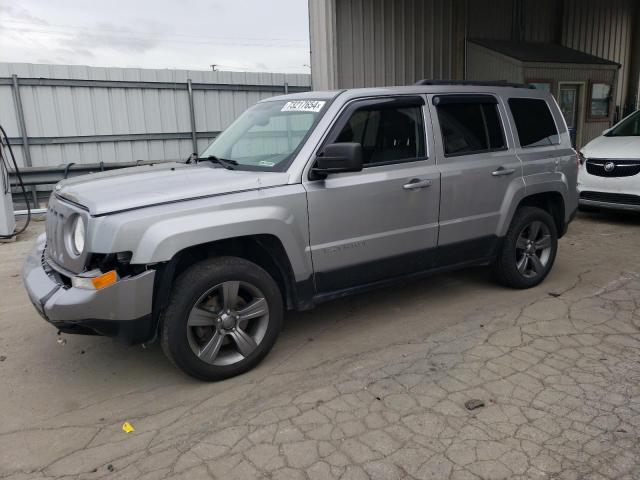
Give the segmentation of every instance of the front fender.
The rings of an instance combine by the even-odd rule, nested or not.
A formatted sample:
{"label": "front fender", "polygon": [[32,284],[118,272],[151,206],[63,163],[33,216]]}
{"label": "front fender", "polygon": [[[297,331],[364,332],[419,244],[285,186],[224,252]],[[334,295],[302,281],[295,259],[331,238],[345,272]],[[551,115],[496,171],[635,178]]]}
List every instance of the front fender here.
{"label": "front fender", "polygon": [[93,252],[104,253],[132,251],[132,264],[149,264],[169,261],[178,252],[187,248],[215,241],[243,236],[267,234],[277,237],[283,246],[293,269],[296,280],[306,280],[312,273],[309,245],[306,195],[300,184],[220,196],[139,209],[134,211],[95,218],[96,224],[91,235],[91,244]]}

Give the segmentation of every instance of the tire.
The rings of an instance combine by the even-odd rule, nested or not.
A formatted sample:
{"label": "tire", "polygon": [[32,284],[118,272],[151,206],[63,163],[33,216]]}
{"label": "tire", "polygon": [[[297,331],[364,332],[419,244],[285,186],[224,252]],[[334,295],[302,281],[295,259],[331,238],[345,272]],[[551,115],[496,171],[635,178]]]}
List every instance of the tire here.
{"label": "tire", "polygon": [[[555,222],[551,215],[544,210],[534,207],[521,207],[516,211],[495,262],[493,266],[494,273],[499,283],[510,288],[522,289],[534,287],[539,284],[545,279],[552,267],[557,253],[558,234]],[[545,248],[535,248],[544,246]]]}
{"label": "tire", "polygon": [[281,292],[272,277],[258,265],[237,257],[218,257],[205,260],[190,267],[178,277],[172,288],[167,307],[161,317],[160,340],[165,355],[179,368],[189,375],[205,381],[221,380],[241,374],[253,368],[264,358],[274,345],[281,329],[283,316],[283,302]]}

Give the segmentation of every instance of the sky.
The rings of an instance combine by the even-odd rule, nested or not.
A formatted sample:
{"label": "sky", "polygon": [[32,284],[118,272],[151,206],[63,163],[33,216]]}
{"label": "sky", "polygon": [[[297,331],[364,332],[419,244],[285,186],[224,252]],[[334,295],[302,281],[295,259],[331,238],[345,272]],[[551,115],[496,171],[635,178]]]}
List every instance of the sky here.
{"label": "sky", "polygon": [[212,64],[217,64],[219,70],[310,73],[307,0],[184,0],[170,1],[142,0],[0,0],[0,62],[20,62],[151,68],[167,68],[209,70]]}

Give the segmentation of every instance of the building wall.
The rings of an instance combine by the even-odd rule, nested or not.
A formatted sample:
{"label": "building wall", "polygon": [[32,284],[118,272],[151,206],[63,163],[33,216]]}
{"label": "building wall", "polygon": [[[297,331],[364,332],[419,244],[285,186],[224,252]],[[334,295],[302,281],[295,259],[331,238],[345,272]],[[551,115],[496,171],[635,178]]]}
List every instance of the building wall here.
{"label": "building wall", "polygon": [[[11,75],[17,74],[20,82],[28,79],[99,80],[108,81],[105,87],[61,85],[57,86],[23,85],[19,87],[33,166],[55,166],[69,163],[126,162],[141,160],[171,160],[187,158],[193,152],[189,102],[186,83],[189,78],[195,83],[210,85],[233,85],[225,90],[199,89],[193,92],[195,121],[200,151],[219,133],[247,108],[262,99],[284,93],[284,84],[297,91],[310,89],[310,75],[292,74],[220,72],[118,68],[101,68],[81,66],[0,63],[0,120],[9,137],[15,140],[17,160],[24,166],[24,154],[11,81]],[[142,82],[139,88],[122,87],[117,81]],[[166,88],[154,87],[155,82],[175,83],[181,88]],[[103,136],[118,136],[116,140],[108,141]]]}
{"label": "building wall", "polygon": [[[317,72],[313,69],[314,88],[342,88],[412,83],[419,78],[460,79],[464,77],[465,33],[468,38],[510,39],[557,43],[623,64],[618,79],[616,103],[622,111],[625,104],[631,106],[640,70],[639,47],[633,47],[634,29],[640,29],[638,0],[366,0],[309,0],[312,30],[315,12],[321,10],[317,4],[329,5],[323,11],[335,10],[335,34],[328,40],[312,35],[312,60],[321,58],[321,51],[330,46],[335,49],[334,76],[327,81],[322,69]],[[634,66],[630,65],[632,58],[636,58]]]}
{"label": "building wall", "polygon": [[[411,84],[422,78],[444,79],[462,77],[463,69],[465,11],[463,0],[336,0],[337,85],[341,88]],[[314,82],[319,81],[323,74],[314,75]]]}
{"label": "building wall", "polygon": [[541,63],[525,63],[479,45],[470,42],[468,49],[468,71],[469,79],[474,80],[492,79],[512,82],[523,83],[530,81],[552,81],[552,92],[558,99],[558,88],[560,82],[580,83],[580,98],[579,124],[577,146],[580,147],[599,135],[612,124],[614,111],[612,107],[609,117],[604,119],[591,119],[588,115],[588,96],[590,86],[589,82],[601,82],[615,86],[618,72],[614,66],[602,65],[563,64]]}
{"label": "building wall", "polygon": [[[566,46],[616,62],[622,65],[618,77],[617,92],[615,100],[621,111],[629,107],[629,87],[634,11],[637,0],[564,0],[564,13],[562,35],[562,44]],[[640,24],[636,22],[636,29]]]}
{"label": "building wall", "polygon": [[468,38],[489,39],[508,39],[541,42],[554,42],[557,38],[560,25],[557,0],[468,0],[469,10]]}
{"label": "building wall", "polygon": [[313,89],[318,90],[334,89],[337,83],[336,70],[336,49],[335,26],[336,22],[335,7],[336,0],[309,0],[309,17],[310,45],[311,51],[310,53]]}
{"label": "building wall", "polygon": [[636,4],[635,9],[635,15],[631,53],[631,62],[629,72],[629,91],[628,96],[629,102],[629,106],[634,110],[640,109],[640,5]]}
{"label": "building wall", "polygon": [[591,119],[588,114],[589,104],[590,82],[606,83],[615,86],[618,73],[616,69],[609,66],[581,65],[535,64],[525,64],[523,71],[524,80],[545,79],[553,79],[553,93],[558,99],[558,90],[560,82],[580,83],[580,102],[579,119],[580,125],[578,130],[577,147],[579,148],[598,136],[606,129],[612,125],[614,116],[614,108],[610,108],[610,117],[602,119]]}
{"label": "building wall", "polygon": [[509,82],[520,83],[524,83],[523,71],[521,62],[496,52],[477,44],[471,42],[468,44],[467,77],[470,80],[484,80],[488,79],[497,80],[503,80]]}

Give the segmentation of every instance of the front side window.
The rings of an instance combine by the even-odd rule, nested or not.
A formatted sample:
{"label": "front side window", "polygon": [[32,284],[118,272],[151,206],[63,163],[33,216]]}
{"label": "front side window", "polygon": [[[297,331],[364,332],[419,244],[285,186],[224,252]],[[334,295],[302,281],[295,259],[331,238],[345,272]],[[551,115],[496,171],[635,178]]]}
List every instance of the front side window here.
{"label": "front side window", "polygon": [[212,142],[200,156],[204,158],[211,156],[236,162],[235,169],[278,171],[285,170],[308,134],[324,112],[327,102],[323,100],[298,100],[294,101],[270,101],[257,104],[247,110]]}
{"label": "front side window", "polygon": [[640,111],[637,111],[629,116],[609,131],[605,136],[609,137],[640,136]]}
{"label": "front side window", "polygon": [[460,101],[459,97],[453,98],[451,102],[447,102],[447,97],[440,97],[436,107],[441,131],[445,155],[448,156],[465,155],[505,149],[505,141],[497,107],[494,101],[480,102],[471,100],[467,101]]}
{"label": "front side window", "polygon": [[517,98],[511,98],[508,101],[511,112],[513,116],[521,147],[537,147],[559,144],[559,137],[557,128],[547,102],[541,99]]}
{"label": "front side window", "polygon": [[363,106],[350,113],[348,119],[335,138],[334,143],[356,142],[362,145],[364,167],[369,166],[415,160],[425,157],[425,137],[422,110],[421,105],[411,106],[398,105],[394,106],[392,102],[388,104],[376,104]]}

